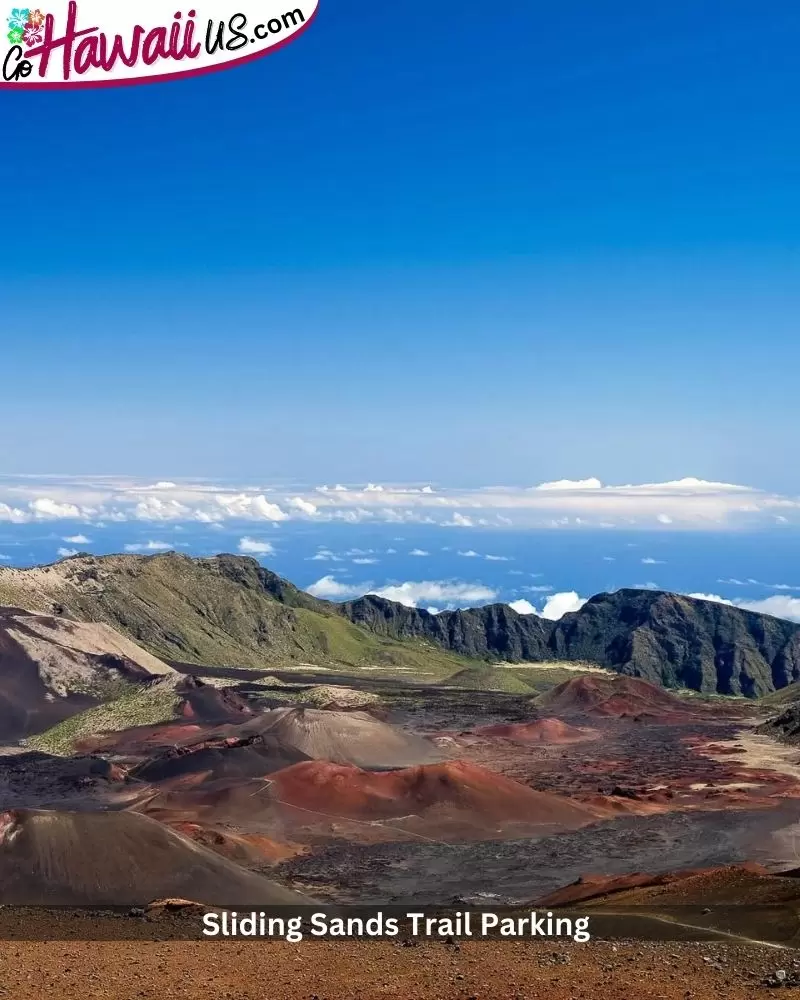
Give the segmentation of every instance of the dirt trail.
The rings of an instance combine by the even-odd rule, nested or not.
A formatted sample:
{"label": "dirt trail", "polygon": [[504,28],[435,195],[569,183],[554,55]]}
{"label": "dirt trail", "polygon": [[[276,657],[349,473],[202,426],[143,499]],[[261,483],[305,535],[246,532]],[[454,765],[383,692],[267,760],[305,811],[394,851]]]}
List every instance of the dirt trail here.
{"label": "dirt trail", "polygon": [[[729,763],[735,760],[747,769],[769,770],[794,777],[800,782],[800,748],[779,742],[768,736],[758,735],[750,729],[741,729],[732,740],[714,742],[714,749],[719,748],[722,752],[698,748],[704,755],[716,760]],[[740,749],[741,753],[734,755],[730,751]]]}

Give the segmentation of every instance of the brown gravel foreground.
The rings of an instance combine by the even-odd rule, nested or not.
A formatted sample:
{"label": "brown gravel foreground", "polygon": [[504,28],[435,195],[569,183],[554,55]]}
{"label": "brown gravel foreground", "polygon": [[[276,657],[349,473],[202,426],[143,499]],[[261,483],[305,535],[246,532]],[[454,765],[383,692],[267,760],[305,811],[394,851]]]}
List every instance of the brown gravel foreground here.
{"label": "brown gravel foreground", "polygon": [[0,997],[18,1000],[65,998],[72,1000],[275,1000],[373,1000],[389,996],[413,1000],[625,1000],[646,996],[655,1000],[731,1000],[770,996],[774,991],[761,984],[766,974],[800,968],[800,952],[738,945],[623,943],[595,942],[570,946],[524,942],[423,943],[407,948],[392,942],[304,942],[298,946],[279,942],[50,942],[45,943],[7,942],[0,946]]}

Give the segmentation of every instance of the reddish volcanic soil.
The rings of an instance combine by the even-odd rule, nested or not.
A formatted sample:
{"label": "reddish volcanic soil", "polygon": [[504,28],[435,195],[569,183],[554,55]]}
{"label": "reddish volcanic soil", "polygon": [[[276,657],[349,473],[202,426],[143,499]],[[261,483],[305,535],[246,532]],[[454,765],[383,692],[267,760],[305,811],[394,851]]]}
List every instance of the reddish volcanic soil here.
{"label": "reddish volcanic soil", "polygon": [[189,748],[177,747],[151,758],[131,772],[131,776],[141,781],[159,783],[199,775],[204,778],[244,778],[263,777],[276,771],[308,759],[307,755],[284,744],[276,738],[266,735],[253,740],[239,740],[232,738],[219,745],[196,744]]}
{"label": "reddish volcanic soil", "polygon": [[[731,885],[763,886],[774,894],[773,901],[782,901],[782,897],[795,899],[800,895],[800,880],[783,878],[769,874],[763,866],[755,863],[744,863],[739,865],[706,869],[695,869],[657,874],[639,873],[619,876],[585,875],[575,882],[536,901],[534,905],[541,907],[567,907],[592,900],[606,899],[624,893],[629,901],[633,898],[632,891],[677,886],[683,902],[705,904],[716,901],[714,894],[707,890],[714,885],[718,893]],[[643,893],[634,898],[642,900],[652,898],[654,894]],[[791,896],[784,897],[787,888],[791,891]],[[668,899],[676,893],[671,893],[663,897]],[[703,891],[695,891],[701,886],[705,887]]]}
{"label": "reddish volcanic soil", "polygon": [[75,741],[74,748],[78,754],[105,754],[136,758],[146,754],[165,750],[174,747],[183,741],[203,734],[203,725],[184,721],[159,725],[135,727],[121,731]]}
{"label": "reddish volcanic soil", "polygon": [[[495,721],[468,732],[440,731],[435,738],[442,752],[500,772],[538,791],[561,794],[610,815],[642,815],[700,809],[739,809],[774,806],[779,798],[800,795],[800,784],[792,774],[746,766],[747,756],[709,754],[709,746],[732,737],[746,724],[750,708],[683,699],[637,678],[592,674],[572,678],[538,698],[535,707],[548,714],[526,720]],[[591,728],[579,727],[581,720],[591,720]]]}
{"label": "reddish volcanic soil", "polygon": [[600,674],[587,674],[572,678],[539,697],[537,704],[555,714],[562,715],[578,714],[604,718],[621,718],[646,720],[652,722],[670,722],[685,721],[704,713],[706,707],[701,703],[693,704],[641,679],[624,676],[608,676]]}
{"label": "reddish volcanic soil", "polygon": [[583,946],[561,941],[463,941],[458,948],[433,941],[406,949],[391,941],[353,942],[304,941],[300,944],[256,941],[67,941],[16,941],[0,951],[0,978],[9,997],[19,1000],[73,1000],[76,996],[90,1000],[266,1000],[375,1000],[400,997],[418,1000],[632,1000],[646,995],[657,1000],[761,1000],[770,993],[761,984],[775,969],[796,969],[794,954],[734,942],[694,944],[679,942],[592,942]]}
{"label": "reddish volcanic soil", "polygon": [[476,735],[498,738],[521,744],[537,744],[564,745],[591,740],[596,735],[593,730],[575,727],[555,718],[546,718],[527,723],[499,724],[479,728],[474,731]]}
{"label": "reddish volcanic soil", "polygon": [[[286,857],[294,855],[296,844],[311,844],[342,839],[356,843],[374,843],[419,838],[443,842],[543,835],[580,828],[611,814],[605,809],[541,792],[468,762],[454,761],[387,772],[372,772],[322,761],[309,761],[278,771],[263,780],[223,780],[191,785],[168,783],[155,795],[140,805],[139,810],[183,832],[194,826],[206,831],[235,825],[237,834],[265,836],[279,843]],[[195,833],[191,835],[228,856],[234,845]]]}
{"label": "reddish volcanic soil", "polygon": [[177,710],[179,721],[150,726],[135,727],[118,732],[108,733],[75,742],[75,750],[79,753],[105,753],[126,756],[135,756],[175,747],[194,738],[201,737],[204,731],[224,725],[236,726],[252,718],[258,714],[248,702],[234,691],[217,688],[193,677],[185,677],[175,692],[181,696]]}
{"label": "reddish volcanic soil", "polygon": [[[392,702],[391,724],[364,713],[282,707],[243,719],[238,705],[200,687],[185,699],[197,718],[106,736],[107,746],[141,761],[108,793],[111,804],[129,806],[228,860],[255,871],[277,866],[276,878],[317,896],[339,900],[450,899],[456,894],[517,900],[539,896],[589,871],[635,880],[610,886],[607,894],[664,884],[664,869],[706,868],[755,858],[769,864],[785,855],[750,850],[800,815],[800,785],[795,774],[747,766],[748,755],[712,754],[714,746],[727,745],[746,725],[745,715],[695,699],[682,699],[637,679],[591,674],[560,685],[536,701],[486,693],[428,691],[415,697],[413,714]],[[219,710],[239,720],[220,724],[202,721]]]}
{"label": "reddish volcanic soil", "polygon": [[455,815],[462,814],[465,824],[494,827],[507,823],[521,823],[546,828],[576,829],[598,818],[602,813],[587,806],[556,796],[534,791],[521,784],[475,765],[458,760],[441,764],[422,766],[391,772],[376,773],[319,761],[300,764],[272,775],[272,793],[284,804],[346,818],[370,821],[423,815],[432,810],[443,810]]}
{"label": "reddish volcanic soil", "polygon": [[[748,767],[747,753],[710,753],[718,743],[737,737],[746,721],[730,717],[730,708],[719,717],[701,704],[697,718],[659,723],[630,716],[617,718],[592,715],[593,699],[586,715],[592,719],[593,742],[559,743],[510,741],[506,735],[532,723],[497,724],[457,736],[443,734],[437,741],[449,754],[498,771],[537,790],[564,795],[610,813],[640,815],[681,810],[769,808],[782,798],[800,796],[800,784],[795,774],[759,766]],[[575,681],[560,686],[563,694],[567,687],[575,694]],[[573,724],[579,714],[574,712],[566,717]],[[577,686],[578,693],[595,689]],[[672,699],[665,691],[658,695]]]}
{"label": "reddish volcanic soil", "polygon": [[171,828],[221,855],[247,867],[266,864],[275,865],[306,852],[306,846],[290,843],[282,843],[263,835],[255,834],[238,834],[230,830],[204,826],[199,823],[178,822],[170,824]]}

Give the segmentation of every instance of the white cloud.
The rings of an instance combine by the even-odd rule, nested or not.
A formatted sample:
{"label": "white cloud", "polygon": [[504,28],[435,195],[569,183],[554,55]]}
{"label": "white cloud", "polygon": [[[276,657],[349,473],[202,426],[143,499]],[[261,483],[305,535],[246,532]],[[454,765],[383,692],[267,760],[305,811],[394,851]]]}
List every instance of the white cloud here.
{"label": "white cloud", "polygon": [[68,536],[64,537],[64,541],[72,544],[81,545],[90,544],[91,539],[82,534],[76,534],[78,535]]}
{"label": "white cloud", "polygon": [[11,561],[11,556],[10,556],[6,554],[0,553],[0,561]]}
{"label": "white cloud", "polygon": [[58,556],[61,558],[67,558],[78,555],[78,551],[74,549],[69,549],[64,547],[60,547],[57,551]]}
{"label": "white cloud", "polygon": [[793,621],[800,622],[800,599],[794,597],[778,595],[774,595],[760,600],[737,602],[737,606],[753,611]]}
{"label": "white cloud", "polygon": [[487,554],[484,558],[488,561],[503,562],[514,561],[509,557]]}
{"label": "white cloud", "polygon": [[[552,621],[556,621],[562,618],[565,614],[577,611],[586,603],[586,599],[581,598],[575,591],[556,593],[547,598],[541,611],[537,610],[533,604],[525,599],[519,599],[509,603],[509,606],[520,614],[527,615],[536,615],[541,618]],[[533,591],[538,588],[525,588]]]}
{"label": "white cloud", "polygon": [[656,559],[652,557],[645,557],[641,559],[641,563],[645,565],[661,565],[665,564],[665,561]]}
{"label": "white cloud", "polygon": [[338,582],[332,575],[327,575],[306,588],[307,593],[322,599],[337,600],[345,600],[363,595],[361,587]]}
{"label": "white cloud", "polygon": [[124,546],[126,552],[136,553],[137,552],[159,552],[172,550],[175,547],[169,543],[154,540],[150,540],[144,543],[131,543]]}
{"label": "white cloud", "polygon": [[243,554],[262,555],[273,555],[275,552],[274,546],[268,541],[255,539],[250,537],[242,537],[239,542],[238,551]]}
{"label": "white cloud", "polygon": [[533,593],[548,593],[553,590],[553,586],[543,585],[537,585],[535,586],[527,586],[522,588],[524,592]]}
{"label": "white cloud", "polygon": [[473,550],[468,550],[464,551],[458,551],[457,554],[462,557],[473,558],[479,558],[480,554]]}
{"label": "white cloud", "polygon": [[800,585],[791,585],[783,583],[767,583],[751,578],[745,580],[741,580],[734,578],[728,579],[718,579],[717,582],[722,584],[738,586],[755,586],[778,591],[800,591]]}
{"label": "white cloud", "polygon": [[5,503],[0,502],[0,521],[9,521],[13,523],[23,523],[31,519],[30,514],[18,508],[15,508]]}
{"label": "white cloud", "polygon": [[415,548],[409,552],[409,556],[420,557],[426,557],[430,555],[430,552],[419,548]]}
{"label": "white cloud", "polygon": [[703,600],[733,606],[734,602],[718,595],[702,593],[703,592],[696,592],[687,594],[688,597],[699,600]]}
{"label": "white cloud", "polygon": [[592,490],[598,490],[603,488],[602,482],[595,478],[589,478],[587,479],[574,481],[565,479],[552,482],[546,482],[538,485],[535,489],[541,491],[570,491],[591,489]]}
{"label": "white cloud", "polygon": [[342,557],[336,555],[329,549],[322,548],[318,550],[314,556],[310,557],[309,561],[336,562],[340,562],[344,561]]}
{"label": "white cloud", "polygon": [[474,523],[472,519],[457,512],[455,512],[451,520],[442,522],[444,526],[453,527],[473,527]]}
{"label": "white cloud", "polygon": [[318,514],[318,509],[316,505],[300,497],[294,497],[289,502],[290,506],[308,515],[312,516]]}
{"label": "white cloud", "polygon": [[[133,519],[145,521],[160,521],[189,520],[194,514],[190,508],[176,500],[163,500],[158,497],[150,496],[139,501],[133,509]],[[126,518],[123,513],[120,519],[125,520]]]}
{"label": "white cloud", "polygon": [[726,530],[764,526],[779,530],[775,518],[784,518],[786,527],[800,526],[800,497],[784,496],[755,488],[691,477],[664,482],[614,486],[595,478],[556,480],[527,489],[504,487],[457,489],[371,484],[360,488],[336,487],[226,486],[208,480],[163,480],[158,482],[110,477],[3,477],[0,481],[0,521],[23,523],[38,520],[79,519],[90,523],[135,521],[215,524],[227,521],[271,522],[276,524],[293,518],[356,524],[367,523],[429,524],[466,528],[495,528],[577,530],[593,529]]}
{"label": "white cloud", "polygon": [[431,602],[436,602],[435,608],[442,604],[452,607],[466,607],[494,600],[498,596],[496,591],[480,584],[457,581],[410,581],[389,584],[378,588],[369,583],[349,584],[339,582],[331,575],[327,575],[306,588],[308,593],[321,598],[336,600],[347,600],[367,594],[373,594],[409,607],[430,606]]}
{"label": "white cloud", "polygon": [[699,593],[692,593],[687,596],[697,599],[710,601],[792,621],[800,622],[800,598],[783,595],[773,595],[766,598],[753,600],[743,599],[727,599],[719,595]]}
{"label": "white cloud", "polygon": [[540,615],[543,618],[554,621],[562,618],[565,614],[577,611],[585,605],[586,599],[580,598],[578,594],[574,592],[563,592],[554,594],[546,600],[544,607]]}
{"label": "white cloud", "polygon": [[71,503],[60,503],[54,500],[47,498],[38,498],[30,502],[29,506],[35,517],[40,518],[64,519],[77,518],[81,517],[81,511],[79,507]]}
{"label": "white cloud", "polygon": [[456,604],[462,607],[494,600],[497,596],[497,592],[483,585],[451,581],[422,581],[416,582],[408,581],[400,584],[392,584],[370,592],[410,607],[415,607],[420,603],[436,601],[440,603]]}
{"label": "white cloud", "polygon": [[360,565],[369,565],[376,564],[380,561],[373,557],[359,557],[352,560],[353,564]]}
{"label": "white cloud", "polygon": [[278,505],[268,501],[264,495],[250,495],[242,493],[237,495],[217,495],[215,499],[217,505],[225,511],[229,516],[255,520],[265,520],[277,522],[285,520],[289,517]]}
{"label": "white cloud", "polygon": [[520,599],[509,603],[508,606],[521,615],[533,615],[537,614],[535,607],[528,601],[524,599]]}

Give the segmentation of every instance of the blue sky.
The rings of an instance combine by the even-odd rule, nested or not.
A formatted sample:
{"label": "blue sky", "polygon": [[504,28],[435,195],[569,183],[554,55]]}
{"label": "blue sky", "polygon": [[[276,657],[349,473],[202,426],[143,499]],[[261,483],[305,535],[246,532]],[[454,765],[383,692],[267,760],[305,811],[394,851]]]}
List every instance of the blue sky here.
{"label": "blue sky", "polygon": [[[15,565],[56,558],[60,549],[211,552],[247,548],[302,584],[323,591],[396,588],[420,605],[531,599],[642,583],[719,595],[800,617],[791,571],[800,527],[798,347],[800,12],[795,3],[681,0],[659,7],[623,2],[509,0],[503,5],[443,0],[435,6],[324,0],[313,28],[283,50],[253,64],[192,80],[93,92],[2,93],[7,150],[0,163],[8,209],[0,251],[3,300],[0,399],[0,554]],[[347,496],[319,491],[347,483]],[[570,480],[542,493],[532,486]]]}
{"label": "blue sky", "polygon": [[4,293],[1,420],[16,431],[0,440],[0,464],[9,472],[131,473],[135,475],[430,480],[479,484],[600,475],[613,482],[663,481],[689,475],[787,490],[799,487],[800,465],[792,460],[800,404],[796,390],[800,198],[797,117],[800,10],[791,2],[677,2],[660,8],[625,2],[510,0],[501,6],[443,0],[424,14],[417,3],[327,0],[309,33],[258,63],[195,80],[89,93],[4,93],[4,131],[11,145],[0,166],[5,196],[17,207],[0,247]]}

